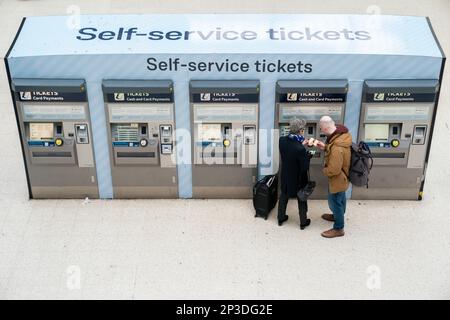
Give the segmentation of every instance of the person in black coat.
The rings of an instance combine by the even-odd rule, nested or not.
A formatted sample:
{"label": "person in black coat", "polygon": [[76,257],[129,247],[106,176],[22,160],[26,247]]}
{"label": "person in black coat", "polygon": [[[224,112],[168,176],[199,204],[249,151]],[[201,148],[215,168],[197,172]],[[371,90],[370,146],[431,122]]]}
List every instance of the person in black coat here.
{"label": "person in black coat", "polygon": [[310,219],[307,218],[307,201],[300,201],[297,197],[297,192],[308,183],[308,173],[310,160],[310,156],[303,144],[304,142],[304,133],[306,121],[302,119],[294,119],[290,124],[290,133],[286,136],[279,138],[279,148],[281,160],[281,194],[279,199],[278,212],[278,224],[281,226],[284,222],[288,220],[288,215],[286,215],[286,209],[289,198],[297,198],[300,218],[300,228],[303,229],[310,224]]}

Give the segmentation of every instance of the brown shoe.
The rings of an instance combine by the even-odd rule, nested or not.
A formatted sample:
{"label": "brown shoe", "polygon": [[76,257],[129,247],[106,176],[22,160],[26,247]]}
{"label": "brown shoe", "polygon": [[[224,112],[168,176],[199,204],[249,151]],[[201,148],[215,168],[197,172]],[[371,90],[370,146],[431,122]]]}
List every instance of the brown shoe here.
{"label": "brown shoe", "polygon": [[333,222],[335,221],[334,218],[333,214],[323,214],[321,217],[325,220]]}
{"label": "brown shoe", "polygon": [[326,231],[325,231],[321,233],[322,236],[326,238],[331,238],[344,236],[345,233],[343,229],[331,229]]}

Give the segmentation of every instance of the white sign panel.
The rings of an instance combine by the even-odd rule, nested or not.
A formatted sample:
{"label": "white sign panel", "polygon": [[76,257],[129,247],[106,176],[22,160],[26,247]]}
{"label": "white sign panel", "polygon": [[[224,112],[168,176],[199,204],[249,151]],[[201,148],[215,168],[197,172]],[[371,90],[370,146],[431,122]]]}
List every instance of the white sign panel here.
{"label": "white sign panel", "polygon": [[86,118],[85,110],[84,106],[80,105],[29,105],[25,104],[23,107],[23,116],[25,121],[40,120],[82,120]]}
{"label": "white sign panel", "polygon": [[342,106],[280,106],[280,121],[288,121],[292,119],[296,118],[314,121],[318,121],[322,116],[327,115],[331,117],[334,121],[340,121],[342,117]]}
{"label": "white sign panel", "polygon": [[366,120],[373,121],[379,121],[396,120],[400,121],[417,120],[428,120],[429,114],[429,106],[401,106],[389,107],[373,106],[369,106],[367,110]]}
{"label": "white sign panel", "polygon": [[194,122],[217,121],[257,121],[256,106],[216,106],[205,106],[194,106]]}
{"label": "white sign panel", "polygon": [[119,105],[115,104],[112,106],[110,106],[110,117],[111,121],[115,122],[124,121],[128,122],[133,121],[150,121],[161,120],[170,121],[172,120],[171,109],[171,105],[160,105],[156,106],[148,105],[138,106],[134,105]]}

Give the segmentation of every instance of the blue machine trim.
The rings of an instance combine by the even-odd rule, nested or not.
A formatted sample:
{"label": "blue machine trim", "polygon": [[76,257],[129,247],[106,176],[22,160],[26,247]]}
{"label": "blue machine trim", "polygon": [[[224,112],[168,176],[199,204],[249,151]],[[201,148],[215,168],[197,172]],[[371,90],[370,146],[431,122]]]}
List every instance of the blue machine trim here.
{"label": "blue machine trim", "polygon": [[366,142],[369,147],[386,148],[391,148],[391,146],[390,142]]}
{"label": "blue machine trim", "polygon": [[[133,141],[121,141],[119,142],[112,142],[113,146],[118,147],[139,147],[139,142]],[[133,145],[130,145],[131,144]]]}
{"label": "blue machine trim", "polygon": [[44,144],[48,144],[48,147],[53,147],[55,145],[54,141],[38,141],[34,140],[36,141],[28,141],[28,145],[33,146],[47,146]]}

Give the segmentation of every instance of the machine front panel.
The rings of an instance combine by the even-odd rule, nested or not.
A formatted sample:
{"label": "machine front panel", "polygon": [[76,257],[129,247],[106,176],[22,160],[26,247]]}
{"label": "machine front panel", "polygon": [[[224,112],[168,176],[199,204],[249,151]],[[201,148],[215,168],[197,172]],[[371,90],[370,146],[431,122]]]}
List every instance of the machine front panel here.
{"label": "machine front panel", "polygon": [[98,190],[93,152],[90,117],[84,80],[34,79],[13,79],[13,88],[19,117],[21,137],[24,148],[31,188],[32,198],[98,198]]}
{"label": "machine front panel", "polygon": [[[292,81],[278,81],[277,86],[276,113],[275,122],[275,126],[278,130],[278,137],[282,137],[288,135],[290,130],[289,123],[295,119],[303,119],[307,122],[304,135],[306,140],[311,138],[326,142],[326,137],[320,130],[319,121],[322,116],[328,115],[338,124],[344,124],[345,107],[347,88],[347,81],[343,80],[306,80]],[[324,152],[318,148],[314,147],[306,147],[313,155],[310,161],[310,176],[311,180],[316,181],[316,187],[311,197],[313,199],[323,199],[327,197],[328,189],[328,178],[324,176],[322,172],[324,161]],[[281,157],[278,162],[281,164]],[[278,145],[278,138],[276,140]]]}
{"label": "machine front panel", "polygon": [[176,161],[175,130],[173,92],[173,87],[171,81],[121,80],[104,80],[103,86],[110,141],[111,162],[114,193],[115,198],[173,198],[178,197]]}
{"label": "machine front panel", "polygon": [[[437,81],[431,80],[405,80],[403,87],[390,86],[391,81],[366,81],[364,89],[358,140],[366,142],[370,146],[373,157],[373,169],[370,175],[369,188],[354,188],[352,197],[356,199],[418,199],[425,172],[425,160],[430,134],[431,123],[434,111],[435,92],[437,88]],[[370,190],[377,190],[375,193]]]}
{"label": "machine front panel", "polygon": [[220,83],[212,81],[191,81],[191,106],[193,161],[193,187],[194,197],[233,198],[250,198],[252,187],[256,181],[258,157],[259,84],[254,81],[237,83],[233,81],[229,82],[224,81]]}

